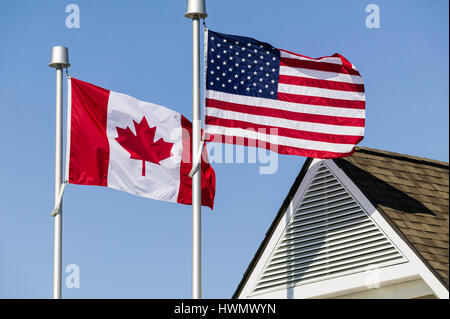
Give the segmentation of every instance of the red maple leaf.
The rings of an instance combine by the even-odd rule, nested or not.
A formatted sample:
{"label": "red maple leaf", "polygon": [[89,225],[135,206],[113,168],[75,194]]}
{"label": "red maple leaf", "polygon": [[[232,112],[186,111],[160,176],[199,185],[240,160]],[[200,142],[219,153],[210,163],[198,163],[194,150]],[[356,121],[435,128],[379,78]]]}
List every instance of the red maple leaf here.
{"label": "red maple leaf", "polygon": [[160,161],[161,161],[172,156],[171,150],[174,143],[165,142],[162,137],[155,142],[154,140],[156,129],[156,127],[150,128],[144,115],[140,123],[137,123],[133,120],[136,131],[136,136],[128,126],[126,129],[116,127],[118,135],[116,139],[119,144],[129,153],[131,159],[142,160],[142,176],[145,176],[145,162],[148,161],[160,165]]}

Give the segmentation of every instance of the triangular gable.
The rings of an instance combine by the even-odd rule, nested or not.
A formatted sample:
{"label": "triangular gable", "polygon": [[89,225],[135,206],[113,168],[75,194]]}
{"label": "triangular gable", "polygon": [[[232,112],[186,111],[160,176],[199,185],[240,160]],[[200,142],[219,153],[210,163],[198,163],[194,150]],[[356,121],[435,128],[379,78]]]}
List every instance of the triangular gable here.
{"label": "triangular gable", "polygon": [[436,279],[354,184],[332,160],[314,160],[306,163],[294,185],[261,246],[249,267],[234,296],[238,298],[305,298],[317,296],[337,296],[344,291],[348,292],[369,289],[371,277],[375,272],[375,276],[382,277],[383,284],[388,285],[400,282],[418,283],[422,279],[426,281],[418,284],[422,290],[443,298],[448,297],[448,292]]}
{"label": "triangular gable", "polygon": [[314,281],[324,280],[329,278],[367,270],[370,267],[382,267],[407,262],[405,258],[352,196],[344,186],[322,161],[315,167],[315,171],[287,225],[278,240],[276,246],[258,277],[256,284],[251,294],[258,294],[265,291],[302,285]]}

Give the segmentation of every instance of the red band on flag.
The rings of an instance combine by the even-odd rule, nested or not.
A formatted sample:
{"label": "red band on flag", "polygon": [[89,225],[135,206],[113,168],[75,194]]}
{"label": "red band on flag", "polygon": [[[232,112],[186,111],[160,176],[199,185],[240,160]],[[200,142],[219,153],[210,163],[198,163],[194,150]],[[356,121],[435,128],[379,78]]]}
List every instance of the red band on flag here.
{"label": "red band on flag", "polygon": [[348,65],[341,65],[332,63],[312,61],[281,57],[280,60],[280,66],[285,66],[299,68],[330,72],[346,74],[360,76],[359,72],[356,70],[348,67]]}
{"label": "red band on flag", "polygon": [[242,121],[226,119],[214,117],[206,117],[206,124],[225,127],[236,128],[258,132],[262,132],[268,134],[274,130],[276,130],[276,135],[300,139],[324,142],[340,144],[358,144],[363,138],[363,136],[359,136],[343,135],[320,133],[308,131],[304,131],[271,126],[264,125]]}
{"label": "red band on flag", "polygon": [[346,108],[361,109],[365,109],[365,101],[349,100],[345,100],[328,98],[313,96],[301,95],[286,93],[278,92],[278,99],[284,101],[296,103],[314,105],[325,106]]}
{"label": "red band on flag", "polygon": [[[177,202],[180,203],[190,205],[192,204],[192,179],[188,176],[192,168],[192,123],[183,116],[181,116],[182,136],[182,146],[183,150],[180,168],[180,184]],[[207,160],[207,154],[206,143],[202,153],[201,166],[201,197],[202,206],[207,206],[213,209],[215,192],[215,173],[211,166]]]}
{"label": "red band on flag", "polygon": [[243,113],[278,118],[292,120],[335,125],[364,127],[365,123],[365,118],[355,118],[332,116],[295,112],[278,109],[234,103],[222,101],[214,99],[210,99],[206,98],[206,107],[215,108],[223,110],[233,111]]}
{"label": "red band on flag", "polygon": [[109,95],[110,91],[86,82],[71,78],[71,113],[70,148],[69,177],[69,183],[77,184],[107,186],[107,182],[109,159],[109,145],[106,131],[107,121],[107,112]]}

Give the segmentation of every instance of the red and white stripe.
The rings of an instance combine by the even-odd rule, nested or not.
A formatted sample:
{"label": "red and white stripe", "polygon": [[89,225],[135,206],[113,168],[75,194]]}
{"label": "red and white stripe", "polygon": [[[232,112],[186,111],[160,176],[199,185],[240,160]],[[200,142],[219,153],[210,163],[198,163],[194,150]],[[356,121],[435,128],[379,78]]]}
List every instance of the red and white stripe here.
{"label": "red and white stripe", "polygon": [[363,80],[354,66],[339,54],[315,59],[279,49],[280,59],[277,99],[270,99],[226,93],[213,90],[206,90],[206,131],[209,141],[227,143],[249,145],[266,148],[280,153],[320,158],[333,158],[352,155],[355,145],[363,139],[365,124],[365,97]]}

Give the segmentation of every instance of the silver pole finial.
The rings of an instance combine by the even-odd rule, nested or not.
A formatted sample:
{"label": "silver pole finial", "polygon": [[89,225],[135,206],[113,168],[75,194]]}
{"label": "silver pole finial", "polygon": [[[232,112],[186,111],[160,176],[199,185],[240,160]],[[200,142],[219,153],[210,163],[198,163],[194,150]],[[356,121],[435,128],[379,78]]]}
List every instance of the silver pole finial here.
{"label": "silver pole finial", "polygon": [[202,19],[207,17],[206,9],[205,0],[188,0],[187,3],[187,10],[185,14],[183,15],[187,18],[192,19],[199,18],[197,19]]}
{"label": "silver pole finial", "polygon": [[70,67],[68,52],[68,48],[67,47],[59,46],[55,46],[52,48],[51,55],[51,60],[49,64],[47,64],[51,67],[56,68],[66,68]]}

